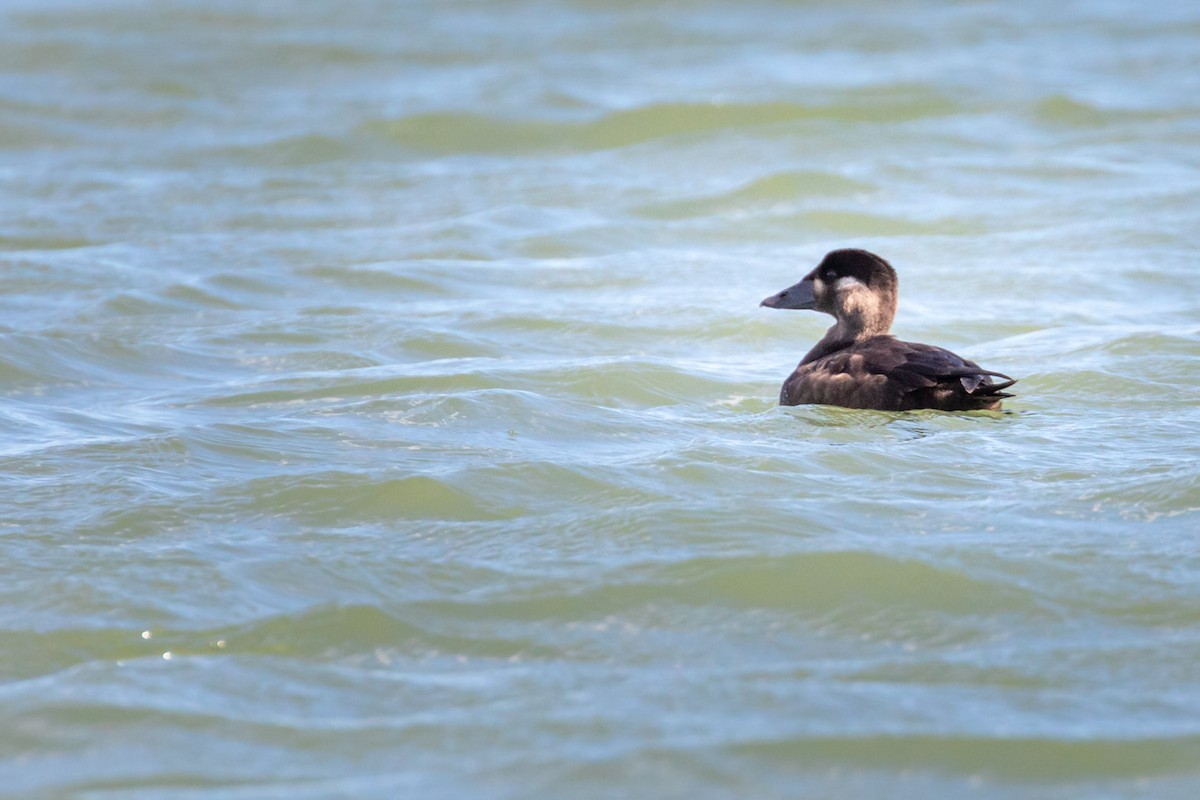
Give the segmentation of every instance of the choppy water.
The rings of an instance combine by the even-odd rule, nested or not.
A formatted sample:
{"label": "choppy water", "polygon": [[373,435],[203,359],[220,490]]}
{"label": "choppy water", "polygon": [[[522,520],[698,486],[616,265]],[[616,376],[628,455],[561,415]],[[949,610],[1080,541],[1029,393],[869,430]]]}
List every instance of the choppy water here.
{"label": "choppy water", "polygon": [[[6,796],[106,798],[543,797],[1194,797],[1200,789],[1200,267],[1200,7],[1189,3],[996,3],[214,2],[29,2],[0,10],[0,783]],[[778,385],[828,321],[756,307],[836,246],[867,246],[894,261],[903,280],[898,334],[943,345],[1021,379],[1005,414],[969,416],[775,408]]]}

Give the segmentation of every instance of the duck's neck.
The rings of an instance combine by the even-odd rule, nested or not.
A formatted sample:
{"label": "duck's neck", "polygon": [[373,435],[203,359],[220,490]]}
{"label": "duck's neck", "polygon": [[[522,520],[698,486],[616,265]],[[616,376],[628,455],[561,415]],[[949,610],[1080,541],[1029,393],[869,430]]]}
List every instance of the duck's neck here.
{"label": "duck's neck", "polygon": [[888,335],[895,312],[890,305],[873,303],[841,309],[836,324],[829,329],[825,335],[805,356],[801,364],[807,363],[823,357],[856,343],[878,336]]}

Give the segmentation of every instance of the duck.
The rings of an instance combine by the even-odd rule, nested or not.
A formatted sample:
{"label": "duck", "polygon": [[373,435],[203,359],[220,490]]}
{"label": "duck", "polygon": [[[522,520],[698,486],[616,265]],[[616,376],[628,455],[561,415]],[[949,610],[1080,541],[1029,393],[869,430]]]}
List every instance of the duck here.
{"label": "duck", "polygon": [[829,252],[820,263],[797,283],[762,300],[759,306],[777,309],[811,309],[832,315],[836,322],[798,364],[781,388],[779,403],[783,406],[817,404],[886,411],[933,409],[944,411],[1000,410],[1002,400],[1014,395],[1002,391],[1016,383],[1016,379],[982,367],[941,347],[904,341],[889,334],[898,302],[898,277],[892,265],[876,254],[860,249],[840,249]]}

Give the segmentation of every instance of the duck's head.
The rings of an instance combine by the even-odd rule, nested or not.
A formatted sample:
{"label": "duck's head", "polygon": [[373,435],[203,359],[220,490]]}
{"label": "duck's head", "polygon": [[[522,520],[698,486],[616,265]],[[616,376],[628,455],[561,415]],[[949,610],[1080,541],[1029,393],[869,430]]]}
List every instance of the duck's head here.
{"label": "duck's head", "polygon": [[897,302],[898,280],[895,271],[887,261],[877,255],[861,249],[840,249],[828,253],[817,267],[796,284],[763,300],[760,306],[782,309],[813,309],[835,316],[842,333],[850,338],[863,338],[887,333],[894,317]]}

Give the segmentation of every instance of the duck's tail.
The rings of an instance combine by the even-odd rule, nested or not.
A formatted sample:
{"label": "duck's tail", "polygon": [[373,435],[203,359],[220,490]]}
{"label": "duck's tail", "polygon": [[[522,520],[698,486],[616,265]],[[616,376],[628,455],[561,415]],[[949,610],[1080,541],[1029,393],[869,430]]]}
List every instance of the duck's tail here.
{"label": "duck's tail", "polygon": [[[1014,395],[1002,392],[1018,381],[1005,374],[981,369],[960,369],[948,372],[946,377],[957,377],[967,393],[973,396],[984,397],[1009,397]],[[994,383],[989,380],[990,376],[1006,379],[1002,382]]]}
{"label": "duck's tail", "polygon": [[[1007,375],[993,371],[981,370],[963,370],[961,374],[956,375],[966,393],[965,400],[970,407],[982,410],[993,410],[998,408],[1001,400],[1015,396],[1004,390],[1014,385],[1018,380]],[[1002,382],[991,382],[991,377],[1004,378]]]}

